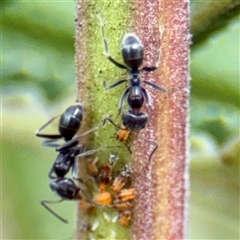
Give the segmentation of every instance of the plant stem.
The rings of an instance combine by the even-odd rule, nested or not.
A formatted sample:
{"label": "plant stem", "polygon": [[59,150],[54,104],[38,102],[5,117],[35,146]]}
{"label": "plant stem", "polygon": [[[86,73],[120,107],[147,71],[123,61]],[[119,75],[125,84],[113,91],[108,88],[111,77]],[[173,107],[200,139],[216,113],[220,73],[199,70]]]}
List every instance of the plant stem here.
{"label": "plant stem", "polygon": [[[187,141],[188,133],[189,61],[189,3],[185,1],[169,1],[165,0],[159,1],[146,0],[142,1],[111,1],[107,4],[102,0],[100,4],[96,1],[78,1],[78,13],[76,41],[78,92],[78,100],[83,102],[86,112],[83,131],[96,124],[104,114],[117,114],[117,104],[123,90],[121,87],[106,93],[101,84],[101,73],[111,84],[115,80],[127,78],[123,76],[124,72],[111,65],[101,54],[103,50],[100,27],[96,17],[96,11],[100,13],[105,21],[107,15],[106,33],[108,42],[111,47],[110,54],[115,57],[120,50],[119,42],[130,29],[136,33],[143,43],[145,52],[144,59],[144,66],[151,66],[155,64],[159,47],[161,51],[161,59],[159,68],[152,74],[144,74],[142,78],[168,89],[169,93],[161,93],[147,85],[146,88],[152,99],[152,108],[143,107],[149,116],[149,121],[145,129],[141,130],[131,145],[133,154],[121,153],[122,164],[130,162],[134,172],[133,185],[137,193],[134,203],[134,217],[130,234],[117,223],[103,223],[100,215],[96,216],[100,224],[106,225],[108,232],[100,232],[104,236],[99,237],[96,232],[92,233],[95,238],[114,239],[184,239],[186,236],[188,180],[188,146]],[[112,133],[112,126],[106,125],[107,132],[101,133],[89,140],[86,140],[88,148],[93,149],[101,141],[100,146],[114,145],[110,140]],[[148,140],[155,141],[158,145],[158,149],[149,163],[148,157],[152,149],[152,145]],[[106,162],[108,153],[101,153],[101,159]],[[83,239],[84,235],[78,231],[78,239]],[[110,236],[114,230],[114,237]],[[78,216],[83,219],[82,213]]]}

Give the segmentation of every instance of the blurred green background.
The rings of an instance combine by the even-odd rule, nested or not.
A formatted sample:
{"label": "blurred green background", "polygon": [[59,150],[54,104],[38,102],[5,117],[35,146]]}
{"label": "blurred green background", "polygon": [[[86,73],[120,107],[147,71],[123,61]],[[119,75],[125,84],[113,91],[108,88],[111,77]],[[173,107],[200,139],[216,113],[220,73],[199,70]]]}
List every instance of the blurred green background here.
{"label": "blurred green background", "polygon": [[[56,156],[55,152],[50,149],[41,147],[41,141],[34,136],[35,131],[52,116],[57,115],[76,100],[76,90],[74,60],[75,2],[33,2],[1,1],[1,34],[2,38],[1,51],[1,87],[2,91],[1,154],[1,173],[2,239],[69,239],[74,238],[75,230],[75,205],[70,202],[64,202],[54,207],[61,215],[70,220],[70,224],[64,225],[48,213],[38,202],[42,199],[57,199],[48,187],[49,180],[47,174]],[[225,27],[200,44],[194,46],[191,52],[191,103],[190,107],[191,139],[190,189],[189,238],[194,239],[239,239],[239,84],[239,41],[240,25],[239,18],[235,18]],[[193,12],[198,10],[195,4]]]}

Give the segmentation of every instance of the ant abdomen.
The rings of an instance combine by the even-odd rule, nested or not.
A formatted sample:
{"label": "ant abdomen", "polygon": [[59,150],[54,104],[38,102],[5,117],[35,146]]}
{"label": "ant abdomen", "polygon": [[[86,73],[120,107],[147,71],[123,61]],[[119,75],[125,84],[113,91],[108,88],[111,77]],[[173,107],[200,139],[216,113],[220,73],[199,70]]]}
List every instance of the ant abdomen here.
{"label": "ant abdomen", "polygon": [[122,120],[123,124],[126,128],[131,130],[137,132],[144,128],[148,121],[148,116],[145,112],[141,112],[135,113],[131,110],[126,110],[122,115]]}

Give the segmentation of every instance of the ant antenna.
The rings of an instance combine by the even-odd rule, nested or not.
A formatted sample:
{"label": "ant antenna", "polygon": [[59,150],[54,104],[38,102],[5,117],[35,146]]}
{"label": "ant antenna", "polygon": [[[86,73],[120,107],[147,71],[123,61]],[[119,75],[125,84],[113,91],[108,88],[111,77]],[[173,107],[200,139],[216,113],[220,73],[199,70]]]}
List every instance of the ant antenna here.
{"label": "ant antenna", "polygon": [[156,142],[152,140],[147,139],[143,137],[142,138],[147,141],[151,144],[155,146],[154,147],[150,155],[149,156],[148,161],[150,162],[152,157],[157,149],[158,147],[158,146],[157,142]]}
{"label": "ant antenna", "polygon": [[[45,128],[57,118],[61,116],[62,115],[57,115],[59,116],[56,116],[50,119],[50,120],[37,130],[35,134],[37,137],[47,138],[50,136],[47,134],[41,134],[40,132]],[[62,137],[62,135],[58,134],[52,134],[50,138],[54,141],[53,139],[58,139]]]}
{"label": "ant antenna", "polygon": [[46,205],[49,204],[59,203],[63,201],[63,199],[61,199],[57,201],[53,201],[43,200],[41,201],[41,205],[57,218],[64,223],[67,224],[68,222],[67,220],[63,218],[54,211],[48,206]]}
{"label": "ant antenna", "polygon": [[106,146],[108,147],[104,147],[96,149],[86,151],[75,156],[78,157],[83,157],[92,155],[96,153],[97,152],[102,151],[109,148],[117,148],[115,147],[121,148],[121,146]]}

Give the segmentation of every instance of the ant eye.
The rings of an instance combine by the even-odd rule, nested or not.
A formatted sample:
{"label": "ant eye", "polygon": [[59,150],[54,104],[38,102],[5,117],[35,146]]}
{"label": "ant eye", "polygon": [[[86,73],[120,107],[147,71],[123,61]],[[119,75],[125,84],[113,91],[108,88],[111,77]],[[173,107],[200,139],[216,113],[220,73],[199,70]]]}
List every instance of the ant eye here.
{"label": "ant eye", "polygon": [[71,189],[71,188],[67,190],[67,196],[73,197],[75,194],[75,189]]}

